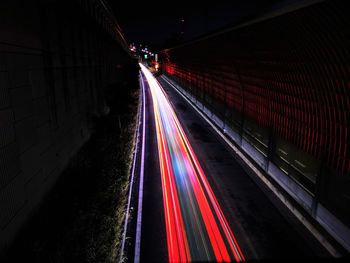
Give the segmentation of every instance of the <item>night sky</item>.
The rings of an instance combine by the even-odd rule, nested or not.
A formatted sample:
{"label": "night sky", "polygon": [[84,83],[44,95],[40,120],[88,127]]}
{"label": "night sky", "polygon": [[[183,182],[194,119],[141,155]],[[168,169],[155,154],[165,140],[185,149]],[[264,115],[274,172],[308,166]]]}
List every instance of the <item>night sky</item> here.
{"label": "night sky", "polygon": [[192,3],[189,6],[189,1],[165,1],[159,4],[161,2],[123,0],[107,0],[112,9],[129,42],[140,43],[159,48],[168,47],[179,42],[187,41],[202,35],[251,17],[253,17],[270,9],[281,2],[287,2],[279,0],[243,0],[221,1],[206,1],[199,4]]}

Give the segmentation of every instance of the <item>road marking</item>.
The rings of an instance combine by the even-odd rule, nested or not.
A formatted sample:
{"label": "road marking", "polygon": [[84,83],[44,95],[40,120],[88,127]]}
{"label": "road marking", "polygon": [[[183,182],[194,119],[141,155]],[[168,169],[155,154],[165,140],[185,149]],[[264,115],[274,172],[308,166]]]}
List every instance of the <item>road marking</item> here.
{"label": "road marking", "polygon": [[303,168],[307,167],[306,166],[306,165],[297,160],[294,160],[295,162]]}

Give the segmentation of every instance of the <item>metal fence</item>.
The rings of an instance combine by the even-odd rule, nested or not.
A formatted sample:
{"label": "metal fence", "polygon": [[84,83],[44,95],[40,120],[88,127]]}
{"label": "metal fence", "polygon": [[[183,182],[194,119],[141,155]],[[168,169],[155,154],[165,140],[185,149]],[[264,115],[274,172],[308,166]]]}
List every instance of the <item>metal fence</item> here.
{"label": "metal fence", "polygon": [[350,191],[350,164],[349,141],[350,104],[350,27],[349,4],[344,0],[316,1],[312,4],[295,7],[288,7],[252,21],[172,49],[164,50],[161,55],[163,71],[219,118],[243,140],[265,159],[276,167],[312,197],[315,211],[320,203],[345,224],[350,227],[350,216],[348,212]]}

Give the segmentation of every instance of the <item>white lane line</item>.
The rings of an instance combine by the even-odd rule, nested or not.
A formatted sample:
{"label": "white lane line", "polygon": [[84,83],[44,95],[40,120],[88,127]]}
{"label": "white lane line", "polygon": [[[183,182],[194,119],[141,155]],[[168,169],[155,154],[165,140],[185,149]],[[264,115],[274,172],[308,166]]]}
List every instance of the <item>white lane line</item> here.
{"label": "white lane line", "polygon": [[143,192],[144,174],[144,166],[145,144],[145,102],[146,104],[145,97],[145,92],[144,81],[141,73],[142,88],[143,108],[142,133],[142,141],[141,156],[140,177],[139,189],[138,202],[138,209],[137,220],[136,233],[135,248],[134,263],[139,263],[140,261],[140,255],[141,237],[142,215]]}
{"label": "white lane line", "polygon": [[[124,261],[124,252],[126,239],[126,235],[127,231],[129,218],[130,214],[130,210],[132,193],[134,182],[136,161],[138,152],[138,147],[140,139],[140,128],[141,124],[142,102],[143,94],[141,88],[141,93],[140,100],[139,98],[140,103],[138,111],[137,124],[137,131],[135,140],[136,140],[133,156],[133,162],[132,166],[130,183],[129,190],[128,200],[125,219],[122,239],[121,250],[119,259],[119,263],[125,262]],[[139,81],[142,82],[142,79]]]}
{"label": "white lane line", "polygon": [[252,162],[248,159],[244,155],[212,122],[212,121],[199,110],[192,101],[191,101],[174,85],[170,82],[164,77],[161,78],[165,81],[192,106],[192,107],[217,133],[228,145],[255,173],[266,185],[295,216],[313,235],[323,246],[333,257],[341,257],[341,254],[335,249],[333,245],[329,243],[323,235],[314,227],[312,223],[297,210],[292,203],[290,203],[280,191],[259,171]]}

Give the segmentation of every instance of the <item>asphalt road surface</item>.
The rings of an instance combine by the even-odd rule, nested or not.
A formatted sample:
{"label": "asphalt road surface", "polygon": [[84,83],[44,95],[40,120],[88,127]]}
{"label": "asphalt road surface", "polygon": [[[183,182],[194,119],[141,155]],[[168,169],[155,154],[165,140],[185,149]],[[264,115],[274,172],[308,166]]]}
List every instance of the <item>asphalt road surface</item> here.
{"label": "asphalt road surface", "polygon": [[140,262],[195,261],[199,262],[240,261],[254,259],[300,259],[314,257],[328,257],[327,253],[313,237],[278,200],[261,185],[252,180],[240,163],[210,127],[186,102],[177,92],[160,77],[157,82],[149,71],[142,66],[146,95],[146,132],[142,219],[140,247]]}

